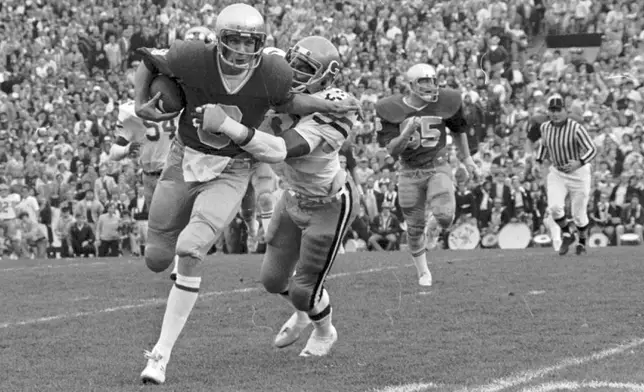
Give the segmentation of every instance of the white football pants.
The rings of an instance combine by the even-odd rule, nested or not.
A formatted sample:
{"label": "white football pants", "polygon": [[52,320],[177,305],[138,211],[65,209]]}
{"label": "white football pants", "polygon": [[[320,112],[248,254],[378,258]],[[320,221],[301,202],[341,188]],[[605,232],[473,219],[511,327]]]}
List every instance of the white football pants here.
{"label": "white football pants", "polygon": [[585,227],[589,222],[587,211],[591,188],[591,164],[586,164],[575,171],[571,173],[563,173],[551,165],[547,179],[547,187],[548,207],[554,220],[564,217],[565,213],[565,200],[567,195],[570,194],[571,204],[571,214],[574,222],[577,227]]}

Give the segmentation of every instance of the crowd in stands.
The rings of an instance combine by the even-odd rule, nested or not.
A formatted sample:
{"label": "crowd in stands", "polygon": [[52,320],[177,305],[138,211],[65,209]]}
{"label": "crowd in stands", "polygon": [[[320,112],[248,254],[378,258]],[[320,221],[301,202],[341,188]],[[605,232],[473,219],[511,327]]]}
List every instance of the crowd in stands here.
{"label": "crowd in stands", "polygon": [[[569,111],[588,128],[600,150],[594,165],[594,194],[589,204],[594,223],[618,242],[617,228],[631,232],[644,223],[640,208],[644,194],[643,112],[644,52],[644,12],[637,1],[592,2],[588,0],[433,1],[407,0],[388,6],[383,2],[356,1],[266,0],[255,5],[265,14],[270,35],[266,45],[286,49],[304,35],[319,34],[331,38],[340,50],[344,67],[339,84],[362,100],[366,115],[341,157],[363,190],[363,208],[349,235],[363,240],[368,249],[396,249],[404,238],[404,224],[397,201],[396,186],[397,161],[376,143],[373,105],[382,96],[405,91],[403,72],[412,64],[425,61],[438,69],[440,86],[461,89],[470,145],[486,178],[468,179],[454,150],[449,154],[457,182],[457,223],[473,220],[482,233],[497,231],[506,223],[521,220],[535,233],[542,231],[546,206],[544,185],[545,169],[537,167],[525,135],[531,124],[546,115],[544,100],[554,92],[564,95]],[[141,58],[136,50],[142,47],[166,47],[192,26],[214,27],[217,9],[235,1],[178,0],[80,0],[3,0],[0,4],[0,195],[0,244],[2,256],[17,257],[112,255],[141,252],[141,233],[135,220],[144,218],[140,170],[134,158],[114,163],[107,158],[114,134],[119,104],[133,98],[133,73]],[[533,45],[545,34],[568,34],[601,33],[602,45],[594,62],[573,50],[534,50]],[[244,235],[238,218],[233,224],[238,235]],[[12,239],[9,231],[22,234]]]}

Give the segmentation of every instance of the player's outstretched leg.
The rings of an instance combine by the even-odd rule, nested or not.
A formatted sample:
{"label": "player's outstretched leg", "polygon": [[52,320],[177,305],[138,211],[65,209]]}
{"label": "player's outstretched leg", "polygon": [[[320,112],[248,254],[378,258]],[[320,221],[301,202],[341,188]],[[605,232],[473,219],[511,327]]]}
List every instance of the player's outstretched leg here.
{"label": "player's outstretched leg", "polygon": [[[293,309],[288,290],[289,282],[299,258],[301,235],[301,230],[291,219],[286,209],[285,195],[283,195],[277,205],[266,235],[267,250],[264,256],[260,274],[261,281],[268,293],[279,294]],[[310,325],[311,321],[307,313],[295,309],[294,313],[280,329],[274,340],[274,345],[279,348],[287,347],[298,340],[303,330]]]}
{"label": "player's outstretched leg", "polygon": [[[159,338],[153,349],[146,353],[147,365],[141,374],[141,378],[144,383],[164,384],[165,380],[166,367],[175,344],[196,302],[201,282],[201,267],[203,259],[221,232],[231,221],[237,213],[248,182],[249,167],[244,168],[228,168],[216,179],[210,182],[193,185],[190,191],[198,194],[196,196],[189,223],[181,233],[177,241],[176,253],[179,257],[179,267],[175,283],[170,292]],[[218,203],[212,203],[216,199]]]}
{"label": "player's outstretched leg", "polygon": [[407,227],[407,234],[408,248],[417,270],[418,279],[420,286],[432,286],[432,276],[427,263],[426,254],[426,246],[425,231],[426,223],[427,183],[426,179],[420,179],[410,175],[401,174],[398,185],[399,189],[398,193],[399,197],[399,201]]}
{"label": "player's outstretched leg", "polygon": [[568,192],[565,182],[565,179],[552,170],[547,177],[547,190],[548,208],[553,220],[561,228],[561,236],[562,242],[558,253],[563,256],[568,253],[570,245],[574,242],[575,239],[573,234],[570,230],[568,220],[565,214],[565,199]]}
{"label": "player's outstretched leg", "polygon": [[590,198],[590,181],[591,176],[589,167],[585,166],[577,170],[581,180],[574,184],[574,188],[570,191],[571,201],[571,213],[573,221],[577,228],[579,235],[578,243],[576,247],[576,255],[582,255],[586,253],[586,244],[588,232],[589,219],[587,212],[587,208]]}
{"label": "player's outstretched leg", "polygon": [[309,211],[305,211],[301,217],[304,222],[306,217],[310,217],[308,225],[303,231],[300,253],[300,261],[296,268],[296,273],[289,286],[289,295],[294,305],[299,311],[306,311],[313,324],[314,328],[305,347],[299,355],[306,357],[327,355],[338,338],[337,330],[332,323],[332,308],[328,292],[323,286],[326,278],[332,266],[347,230],[355,218],[359,209],[358,197],[352,184],[348,183],[346,187],[340,194],[339,199],[322,206],[317,206]]}
{"label": "player's outstretched leg", "polygon": [[172,263],[174,259],[177,240],[181,231],[188,224],[194,198],[189,191],[189,186],[184,182],[182,166],[183,148],[179,143],[174,143],[169,153],[166,166],[156,186],[150,205],[145,253],[146,266],[153,272],[161,272],[166,270]]}

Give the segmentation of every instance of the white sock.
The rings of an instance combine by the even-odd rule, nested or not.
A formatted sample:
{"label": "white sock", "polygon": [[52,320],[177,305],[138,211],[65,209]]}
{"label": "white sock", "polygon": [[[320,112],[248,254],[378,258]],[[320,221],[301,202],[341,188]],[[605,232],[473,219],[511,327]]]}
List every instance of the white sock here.
{"label": "white sock", "polygon": [[201,277],[187,277],[182,275],[178,275],[176,281],[171,290],[168,299],[159,339],[154,350],[160,353],[164,358],[169,359],[173,348],[196,302],[201,281]]}
{"label": "white sock", "polygon": [[426,273],[430,273],[427,263],[426,256],[426,251],[423,249],[421,253],[414,255],[413,253],[412,256],[413,260],[416,267],[417,271],[419,277]]}
{"label": "white sock", "polygon": [[261,221],[264,233],[265,234],[266,234],[271,220],[272,212],[271,210],[270,212],[264,213],[261,214]]}
{"label": "white sock", "polygon": [[308,313],[308,315],[312,322],[315,328],[323,335],[328,334],[330,328],[332,324],[332,315],[330,302],[330,298],[326,289],[323,289],[322,296],[320,299]]}

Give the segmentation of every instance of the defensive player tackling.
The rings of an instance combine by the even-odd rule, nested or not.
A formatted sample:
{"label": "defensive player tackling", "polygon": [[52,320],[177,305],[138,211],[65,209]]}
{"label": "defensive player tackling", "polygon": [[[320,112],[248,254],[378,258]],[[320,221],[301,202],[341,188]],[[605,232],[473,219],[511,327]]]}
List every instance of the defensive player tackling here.
{"label": "defensive player tackling", "polygon": [[379,123],[377,127],[379,143],[389,151],[392,156],[400,156],[402,167],[399,174],[398,185],[399,202],[407,225],[408,245],[416,266],[421,286],[432,286],[432,276],[427,265],[426,252],[425,227],[427,223],[426,205],[428,205],[438,223],[444,228],[449,228],[453,221],[455,210],[454,184],[450,166],[447,161],[446,137],[448,127],[453,135],[453,139],[461,154],[468,169],[478,176],[478,169],[470,155],[466,132],[466,122],[462,114],[461,95],[457,90],[440,88],[437,85],[435,68],[426,64],[418,64],[411,67],[405,75],[409,84],[409,92],[405,95],[396,95],[382,99],[375,104]]}
{"label": "defensive player tackling", "polygon": [[[286,116],[279,122],[285,126],[276,130],[276,135],[256,131],[233,120],[217,105],[208,105],[203,108],[203,128],[210,132],[222,132],[259,160],[273,163],[284,162],[274,166],[276,173],[288,183],[290,189],[284,192],[275,209],[266,237],[267,247],[261,270],[261,281],[268,292],[282,295],[297,309],[292,317],[286,322],[275,339],[276,347],[285,347],[295,342],[303,331],[312,321],[314,328],[300,356],[322,356],[327,354],[337,339],[337,332],[331,321],[331,307],[329,295],[324,286],[325,279],[331,268],[346,231],[358,213],[358,198],[352,180],[340,166],[338,151],[347,138],[357,115],[336,116],[317,113],[299,118]],[[340,56],[334,45],[326,39],[318,36],[311,36],[303,39],[287,52],[286,59],[294,70],[294,89],[330,100],[342,100],[348,96],[344,91],[331,87],[340,70]]]}
{"label": "defensive player tackling", "polygon": [[293,73],[288,64],[278,56],[261,55],[266,38],[264,18],[256,9],[246,4],[235,4],[220,10],[215,26],[216,44],[195,40],[176,40],[168,50],[143,48],[144,60],[135,73],[135,98],[137,115],[147,120],[160,121],[170,118],[177,113],[160,113],[156,109],[161,93],[150,99],[149,87],[154,75],[161,73],[177,80],[184,92],[186,105],[180,117],[178,130],[152,200],[149,216],[148,241],[145,254],[147,266],[155,272],[164,271],[172,262],[175,251],[179,258],[177,279],[169,295],[158,341],[152,350],[146,353],[147,365],[140,377],[145,382],[164,383],[167,364],[174,346],[196,302],[201,282],[201,262],[208,251],[237,213],[255,162],[243,147],[226,135],[210,131],[217,127],[196,127],[193,115],[196,108],[212,102],[233,123],[250,128],[259,126],[269,108],[303,115],[318,112],[344,112],[357,108],[356,102],[334,102],[291,92]]}

